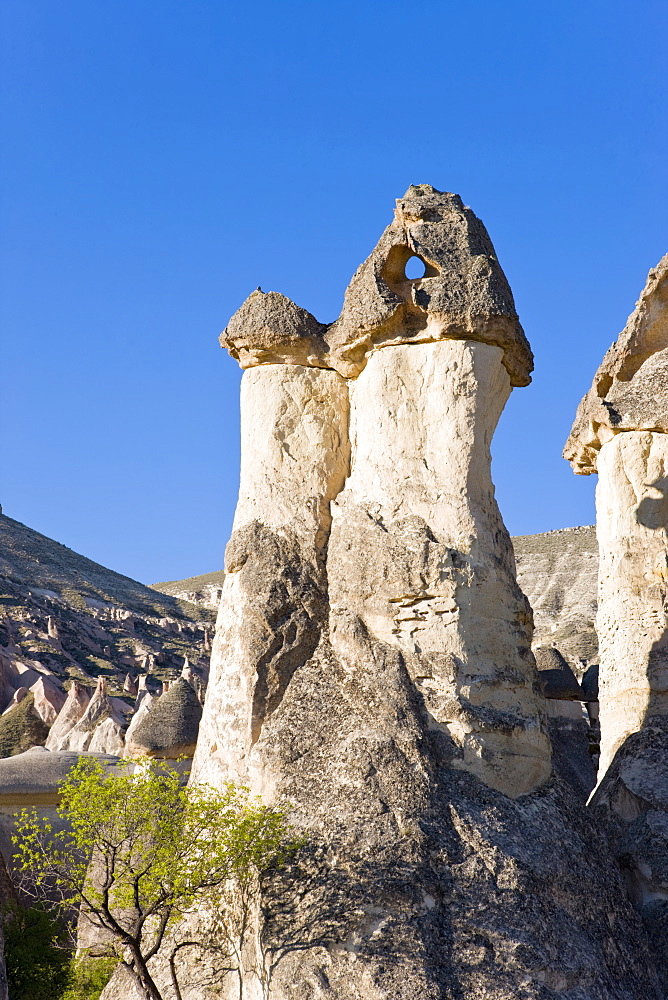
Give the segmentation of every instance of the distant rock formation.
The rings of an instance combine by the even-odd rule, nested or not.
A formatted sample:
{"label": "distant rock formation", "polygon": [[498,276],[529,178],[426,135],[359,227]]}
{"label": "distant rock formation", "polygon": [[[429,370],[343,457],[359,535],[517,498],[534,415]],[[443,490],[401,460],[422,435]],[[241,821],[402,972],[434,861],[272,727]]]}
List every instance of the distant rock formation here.
{"label": "distant rock formation", "polygon": [[220,600],[225,575],[223,571],[218,571],[177,581],[152,584],[151,588],[162,593],[169,595],[177,599],[207,608],[213,611],[217,611]]}
{"label": "distant rock formation", "polygon": [[202,712],[202,707],[193,686],[182,676],[170,685],[167,691],[158,698],[144,700],[137,714],[137,723],[128,731],[127,756],[146,756],[173,759],[194,754]]}
{"label": "distant rock formation", "polygon": [[[136,680],[138,670],[155,688],[181,670],[185,657],[192,665],[192,682],[199,689],[208,677],[209,634],[214,616],[207,608],[180,603],[177,598],[162,594],[98,565],[0,513],[0,574],[4,597],[0,610],[0,753],[17,753],[46,741],[51,750],[86,745],[88,738],[79,731],[70,734],[85,712],[98,679],[105,679],[112,716],[99,718],[90,737],[93,747],[120,753],[123,749],[123,733],[135,693],[133,680],[123,683],[129,671]],[[29,693],[31,703],[19,707]],[[170,626],[166,637],[164,621]]]}
{"label": "distant rock formation", "polygon": [[598,546],[595,526],[586,526],[562,529],[534,535],[512,537],[517,569],[517,581],[531,604],[534,618],[533,647],[558,648],[580,677],[592,662],[598,662],[598,645],[595,624],[597,605],[598,571]]}
{"label": "distant rock formation", "polygon": [[91,698],[89,689],[73,680],[70,686],[67,699],[60,711],[50,730],[46,745],[47,749],[51,751],[60,751],[68,749],[68,742],[69,734],[85,713]]}
{"label": "distant rock formation", "polygon": [[25,696],[5,714],[0,719],[0,758],[13,756],[21,753],[34,746],[43,746],[48,736],[49,731],[48,727],[36,710],[34,695],[30,692],[26,692]]}
{"label": "distant rock formation", "polygon": [[647,926],[664,989],[668,992],[668,728],[668,254],[649,273],[647,283],[626,326],[604,358],[590,391],[581,403],[564,453],[578,474],[597,472],[597,531],[600,548],[598,631],[600,654],[599,674],[601,739],[600,784],[592,800],[592,810],[607,829],[631,894]]}
{"label": "distant rock formation", "polygon": [[[212,671],[193,769],[198,780],[219,784],[232,777],[266,797],[291,803],[293,820],[314,846],[287,924],[279,931],[269,908],[259,941],[282,933],[292,944],[275,970],[269,994],[273,999],[440,1000],[444,997],[637,1000],[661,997],[640,922],[626,896],[619,874],[581,799],[552,769],[546,705],[531,651],[531,611],[516,582],[512,548],[495,503],[490,473],[490,440],[512,385],[528,384],[532,357],[516,315],[511,293],[483,225],[457,196],[422,185],[409,189],[375,250],[353,277],[340,318],[328,328],[279,294],[255,292],[232,319],[220,340],[243,365],[241,482],[212,657]],[[424,277],[408,280],[404,267],[412,255],[423,261]],[[557,702],[570,703],[574,691],[559,685]]]}
{"label": "distant rock formation", "polygon": [[104,678],[99,678],[95,692],[78,720],[59,742],[59,750],[87,751],[110,754],[121,756],[124,746],[124,734],[127,727],[127,720],[118,710],[107,693],[107,686]]}

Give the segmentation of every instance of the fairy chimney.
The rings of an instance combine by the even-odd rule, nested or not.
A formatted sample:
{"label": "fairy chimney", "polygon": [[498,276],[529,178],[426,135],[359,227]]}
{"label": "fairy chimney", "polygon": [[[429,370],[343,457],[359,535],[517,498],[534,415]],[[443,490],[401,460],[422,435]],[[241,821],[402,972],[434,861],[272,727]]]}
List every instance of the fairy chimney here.
{"label": "fairy chimney", "polygon": [[601,738],[599,785],[590,804],[593,812],[609,835],[633,898],[645,922],[664,990],[668,991],[668,908],[668,653],[668,330],[668,254],[649,273],[646,285],[622,333],[606,354],[589,391],[580,404],[564,454],[578,474],[598,473],[596,496],[597,532],[600,550],[597,627],[600,656],[598,686]]}
{"label": "fairy chimney", "polygon": [[[656,975],[646,957],[638,918],[576,796],[553,773],[545,707],[531,650],[532,613],[516,582],[512,547],[495,501],[489,463],[492,434],[512,387],[528,384],[533,359],[486,228],[458,196],[421,185],[409,188],[377,247],[352,277],[340,318],[328,327],[279,293],[255,291],[230,321],[220,341],[243,366],[241,480],[212,655],[211,675],[193,767],[195,779],[218,786],[235,779],[270,801],[290,802],[292,821],[316,847],[324,868],[301,887],[288,930],[301,942],[275,969],[271,990],[274,1000],[303,1000],[324,989],[332,1000],[372,996],[378,1000],[474,995],[499,1000],[522,993],[553,997],[583,981],[594,996],[609,996],[610,983],[624,983],[626,1000],[659,998]],[[423,276],[409,279],[405,269],[412,255],[422,261]],[[142,724],[159,733],[155,705]]]}
{"label": "fairy chimney", "polygon": [[597,533],[599,544],[599,602],[597,620],[600,656],[599,677],[601,737],[600,773],[604,772],[627,737],[655,719],[668,716],[668,541],[668,254],[649,273],[647,283],[622,333],[606,354],[589,391],[580,404],[564,453],[577,474],[597,474]]}

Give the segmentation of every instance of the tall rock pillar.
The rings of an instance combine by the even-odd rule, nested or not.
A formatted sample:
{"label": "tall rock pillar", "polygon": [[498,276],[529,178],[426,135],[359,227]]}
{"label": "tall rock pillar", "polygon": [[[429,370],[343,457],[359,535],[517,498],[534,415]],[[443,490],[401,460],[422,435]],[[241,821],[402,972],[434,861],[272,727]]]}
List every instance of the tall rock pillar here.
{"label": "tall rock pillar", "polygon": [[668,716],[668,399],[668,254],[650,274],[637,306],[615,344],[608,351],[594,379],[592,387],[581,403],[564,454],[577,474],[598,473],[597,496],[597,533],[600,551],[598,629],[600,659],[599,682],[601,723],[601,755],[599,773],[603,775],[628,736],[642,728],[650,719]]}
{"label": "tall rock pillar", "polygon": [[624,330],[605,356],[587,396],[582,400],[564,453],[578,474],[597,473],[597,532],[600,550],[597,628],[600,654],[599,685],[601,748],[598,788],[592,800],[593,811],[605,822],[625,876],[630,895],[639,908],[648,928],[664,988],[668,990],[668,254],[650,271],[645,288]]}
{"label": "tall rock pillar", "polygon": [[[243,366],[241,491],[230,543],[207,696],[193,770],[196,781],[241,780],[266,799],[289,804],[292,820],[307,842],[285,886],[265,884],[256,941],[267,977],[262,985],[252,960],[243,980],[248,1000],[459,1000],[465,998],[547,1000],[645,1000],[659,997],[638,921],[600,839],[576,799],[552,772],[542,702],[531,652],[531,611],[516,584],[512,548],[495,503],[490,474],[490,440],[511,386],[528,384],[532,360],[509,289],[483,225],[457,196],[421,184],[398,201],[394,219],[350,283],[340,317],[328,327],[277,293],[254,292],[230,322],[221,340]],[[422,260],[423,277],[408,279],[405,265],[413,255]]]}
{"label": "tall rock pillar", "polygon": [[351,390],[352,470],[345,489],[332,504],[333,523],[327,560],[333,648],[353,672],[358,659],[380,642],[399,652],[434,731],[440,733],[453,767],[470,772],[495,789],[515,797],[542,784],[550,775],[550,745],[542,724],[530,647],[530,610],[515,581],[512,550],[495,501],[490,472],[490,442],[511,387],[500,347],[466,339],[383,347],[373,352]]}
{"label": "tall rock pillar", "polygon": [[[310,357],[323,351],[318,324],[306,312],[276,293],[265,294],[254,293],[231,324],[230,338],[239,327],[253,338],[252,348],[244,341],[244,362],[249,366],[243,375],[241,391],[242,454],[239,499],[225,561],[226,574],[212,653],[214,667],[201,726],[194,771],[212,782],[233,777],[272,797],[267,770],[253,750],[290,684],[295,671],[311,658],[320,642],[327,620],[325,553],[331,521],[330,501],[340,492],[349,470],[348,393],[345,381],[336,371],[309,365]],[[260,345],[271,345],[271,361],[257,366]]]}

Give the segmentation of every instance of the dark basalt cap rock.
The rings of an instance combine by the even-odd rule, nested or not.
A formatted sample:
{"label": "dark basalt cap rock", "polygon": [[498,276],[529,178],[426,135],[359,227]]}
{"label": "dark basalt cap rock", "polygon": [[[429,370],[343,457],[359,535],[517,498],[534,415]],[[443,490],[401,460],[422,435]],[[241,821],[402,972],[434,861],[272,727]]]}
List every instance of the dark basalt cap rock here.
{"label": "dark basalt cap rock", "polygon": [[580,404],[563,454],[577,474],[588,475],[597,471],[597,455],[602,445],[616,433],[628,430],[653,430],[668,433],[668,253],[649,273],[645,287],[624,329],[606,354],[596,374],[591,388]]}
{"label": "dark basalt cap rock", "polygon": [[[388,344],[453,339],[470,339],[498,345],[504,350],[504,361],[513,385],[528,385],[534,359],[516,313],[513,296],[484,225],[456,194],[438,191],[430,185],[415,185],[397,202],[394,221],[384,232],[376,248],[356,272],[346,292],[342,313],[326,334],[331,353],[336,356],[343,374],[356,374],[370,349]],[[416,279],[406,278],[406,263],[415,255],[423,262],[424,276]]]}
{"label": "dark basalt cap rock", "polygon": [[330,367],[323,359],[327,349],[323,337],[324,325],[320,323],[308,312],[280,293],[274,292],[263,293],[258,287],[248,298],[232,317],[219,339],[221,345],[229,350],[231,355],[245,368],[263,364],[287,363],[325,367]]}
{"label": "dark basalt cap rock", "polygon": [[[312,315],[278,293],[255,291],[234,315],[219,340],[245,368],[260,364],[283,363],[333,368],[346,377],[356,377],[364,367],[371,350],[395,344],[463,338],[498,345],[504,352],[504,363],[513,385],[528,385],[533,365],[533,356],[518,319],[510,289],[484,225],[456,194],[439,192],[430,185],[410,186],[404,197],[398,200],[394,219],[367,260],[356,271],[347,290],[340,318],[328,327],[318,322]],[[411,257],[418,257],[425,271],[422,278],[406,277],[406,266]]]}
{"label": "dark basalt cap rock", "polygon": [[154,757],[165,758],[175,758],[182,755],[190,756],[194,753],[202,712],[202,707],[193,688],[185,679],[179,678],[170,686],[169,690],[158,699],[146,716],[137,727],[132,736],[133,751]]}
{"label": "dark basalt cap rock", "polygon": [[583,676],[581,683],[584,699],[590,702],[598,701],[599,693],[599,664],[593,664],[588,667]]}
{"label": "dark basalt cap rock", "polygon": [[579,683],[571,668],[560,652],[556,648],[545,647],[534,650],[538,671],[539,681],[544,698],[560,700],[583,700],[583,693]]}

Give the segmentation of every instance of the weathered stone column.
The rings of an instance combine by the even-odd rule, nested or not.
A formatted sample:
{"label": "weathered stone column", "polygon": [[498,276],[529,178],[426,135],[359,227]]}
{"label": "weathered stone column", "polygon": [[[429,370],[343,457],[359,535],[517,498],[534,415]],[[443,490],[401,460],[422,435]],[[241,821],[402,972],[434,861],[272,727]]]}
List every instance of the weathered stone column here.
{"label": "weathered stone column", "polygon": [[[532,361],[506,281],[483,225],[459,198],[424,185],[410,188],[374,251],[351,279],[340,318],[328,328],[278,294],[254,292],[231,321],[221,340],[247,370],[242,390],[242,469],[240,499],[230,542],[208,690],[193,772],[202,781],[242,780],[267,799],[290,804],[292,821],[308,838],[295,867],[263,885],[262,914],[245,978],[246,1000],[439,1000],[459,998],[565,1000],[580,990],[583,1000],[645,1000],[659,997],[637,920],[604,849],[577,800],[553,773],[531,645],[531,612],[515,581],[512,548],[495,503],[490,474],[490,440],[511,386],[528,384]],[[419,256],[426,273],[411,281],[404,272],[409,257]],[[269,978],[262,989],[253,965],[261,964]]]}
{"label": "weathered stone column", "polygon": [[668,495],[668,254],[649,274],[647,284],[625,328],[606,355],[587,396],[582,401],[564,453],[579,474],[597,473],[597,532],[600,550],[597,628],[600,654],[599,683],[601,746],[598,787],[591,801],[592,811],[606,829],[625,876],[627,887],[645,922],[664,990],[668,988]]}
{"label": "weathered stone column", "polygon": [[516,583],[512,550],[496,504],[490,471],[492,435],[511,388],[500,347],[467,339],[386,347],[375,351],[351,389],[352,471],[346,487],[333,504],[334,519],[328,557],[333,646],[342,661],[353,665],[360,652],[346,627],[355,612],[368,630],[368,643],[385,642],[400,652],[435,730],[440,730],[452,745],[451,765],[476,775],[489,786],[515,797],[541,785],[550,775],[550,744],[543,725],[530,648],[530,610]]}
{"label": "weathered stone column", "polygon": [[[201,780],[212,782],[232,778],[248,783],[258,792],[273,797],[266,768],[251,763],[251,753],[268,718],[278,707],[295,671],[313,656],[327,620],[325,553],[331,520],[330,503],[342,487],[349,468],[348,394],[345,380],[335,371],[309,366],[308,352],[323,352],[318,340],[318,324],[310,315],[276,293],[265,295],[259,291],[253,294],[226,331],[229,346],[242,352],[242,363],[248,366],[241,383],[241,469],[239,498],[225,560],[225,576],[211,660],[212,674],[192,772]],[[256,367],[256,359],[267,342],[272,346],[271,362]]]}
{"label": "weathered stone column", "polygon": [[601,728],[600,778],[604,775],[615,754],[630,734],[638,731],[649,719],[668,715],[668,393],[668,255],[651,272],[640,299],[623,332],[605,356],[589,393],[582,401],[564,453],[578,475],[598,472],[597,499],[597,532],[600,553],[597,627],[600,655],[599,688]]}

